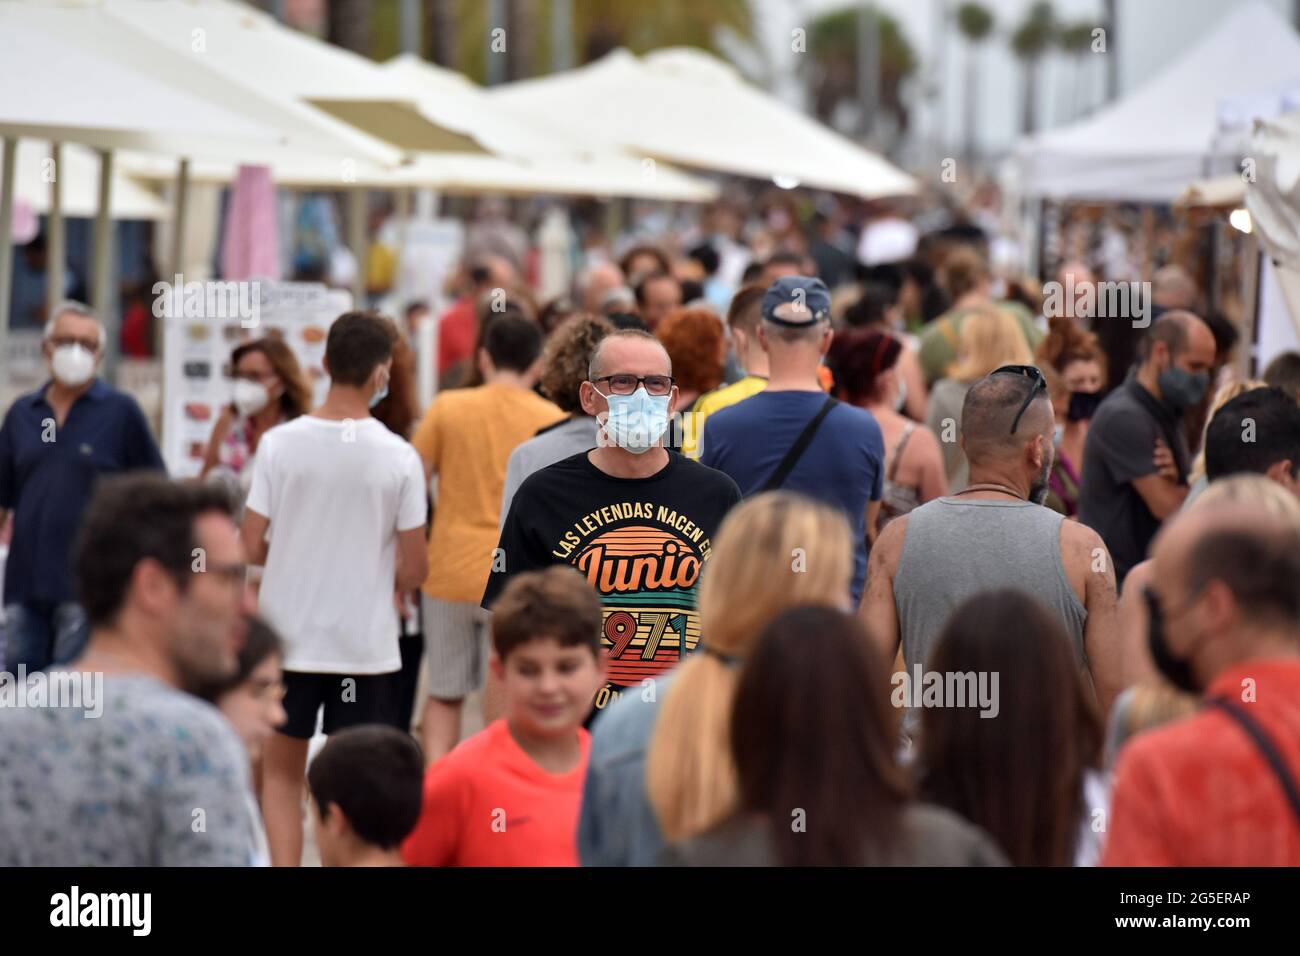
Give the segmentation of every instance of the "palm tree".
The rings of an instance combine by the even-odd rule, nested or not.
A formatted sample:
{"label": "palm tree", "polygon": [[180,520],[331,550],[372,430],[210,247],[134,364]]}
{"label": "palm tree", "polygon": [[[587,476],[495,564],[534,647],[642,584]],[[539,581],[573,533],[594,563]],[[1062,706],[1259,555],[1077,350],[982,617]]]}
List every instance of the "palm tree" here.
{"label": "palm tree", "polygon": [[1038,68],[1042,57],[1050,48],[1054,33],[1054,17],[1050,2],[1041,0],[1031,7],[1025,18],[1012,34],[1010,40],[1013,52],[1022,63],[1024,70],[1024,84],[1022,104],[1022,133],[1032,133],[1036,127],[1039,77]]}
{"label": "palm tree", "polygon": [[[841,103],[856,103],[858,95],[857,68],[857,8],[851,7],[823,15],[811,23],[808,32],[808,53],[800,58],[800,68],[812,71],[811,104],[814,114],[825,122],[831,122]],[[900,136],[909,126],[909,114],[901,96],[901,84],[917,68],[917,59],[913,50],[897,21],[875,5],[879,54],[878,105],[881,112],[894,116]]]}
{"label": "palm tree", "polygon": [[1085,79],[1087,75],[1085,58],[1091,52],[1094,23],[1087,21],[1081,21],[1062,26],[1056,31],[1055,40],[1057,48],[1071,60],[1072,71],[1069,118],[1072,119],[1088,108],[1086,101],[1082,111],[1078,103],[1081,95],[1086,99],[1090,98]]}
{"label": "palm tree", "polygon": [[978,92],[978,50],[994,29],[994,18],[990,11],[980,3],[968,2],[962,4],[956,11],[957,28],[967,43],[965,95],[966,99],[965,120],[965,153],[968,160],[974,157],[976,150],[976,132],[978,128],[977,114],[979,101]]}
{"label": "palm tree", "polygon": [[[666,46],[694,46],[722,55],[715,42],[718,29],[727,27],[743,40],[752,40],[754,31],[748,0],[583,0],[572,4],[573,33],[571,47],[579,63],[591,62],[618,47],[626,47],[638,54]],[[512,80],[531,74],[531,66],[552,63],[552,31],[542,26],[549,23],[551,0],[514,0],[508,18],[523,27],[508,29],[508,50],[517,71]],[[471,78],[480,81],[484,78],[488,3],[483,0],[444,0],[454,13],[457,66]],[[522,60],[515,59],[517,49]]]}

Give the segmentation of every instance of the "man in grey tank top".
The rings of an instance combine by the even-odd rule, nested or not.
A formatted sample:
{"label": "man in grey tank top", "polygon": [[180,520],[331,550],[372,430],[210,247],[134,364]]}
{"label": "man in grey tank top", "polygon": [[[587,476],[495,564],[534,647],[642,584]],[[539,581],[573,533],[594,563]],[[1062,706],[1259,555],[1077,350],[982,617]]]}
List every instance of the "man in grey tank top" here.
{"label": "man in grey tank top", "polygon": [[974,383],[966,397],[962,412],[961,443],[970,464],[970,483],[961,494],[936,499],[888,524],[872,550],[862,610],[866,623],[892,661],[900,642],[909,677],[917,665],[924,666],[953,609],[975,594],[1009,587],[1025,591],[1060,618],[1092,680],[1103,714],[1121,688],[1120,651],[1116,621],[1116,582],[1110,555],[1097,532],[1042,506],[1053,461],[1053,411],[1039,372],[1033,367],[1007,366]]}

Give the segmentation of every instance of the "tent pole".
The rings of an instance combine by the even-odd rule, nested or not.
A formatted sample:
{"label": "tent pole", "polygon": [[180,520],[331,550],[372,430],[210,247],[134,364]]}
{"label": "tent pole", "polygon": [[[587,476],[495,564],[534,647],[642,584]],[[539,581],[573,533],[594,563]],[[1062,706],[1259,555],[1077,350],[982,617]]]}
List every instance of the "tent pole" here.
{"label": "tent pole", "polygon": [[92,308],[105,329],[106,337],[102,366],[105,379],[114,382],[119,354],[120,325],[113,293],[114,286],[112,270],[112,197],[113,155],[111,150],[101,150],[98,205],[94,237]]}
{"label": "tent pole", "polygon": [[354,309],[364,309],[365,282],[366,188],[355,185],[349,192],[349,214],[348,219],[349,245],[355,260],[355,267],[352,288]]}
{"label": "tent pole", "polygon": [[7,338],[9,325],[13,256],[12,232],[18,141],[17,137],[4,137],[0,142],[0,160],[3,164],[0,182],[0,401],[7,385],[8,363]]}
{"label": "tent pole", "polygon": [[62,171],[63,145],[58,142],[50,142],[50,158],[53,164],[53,177],[50,182],[50,199],[46,227],[46,320],[54,318],[54,311],[64,296],[64,280],[66,269],[65,235],[63,209]]}
{"label": "tent pole", "polygon": [[182,158],[179,163],[174,202],[171,249],[170,254],[173,277],[183,273],[185,264],[184,259],[185,248],[184,237],[188,207],[188,194],[190,182],[191,162],[189,158]]}

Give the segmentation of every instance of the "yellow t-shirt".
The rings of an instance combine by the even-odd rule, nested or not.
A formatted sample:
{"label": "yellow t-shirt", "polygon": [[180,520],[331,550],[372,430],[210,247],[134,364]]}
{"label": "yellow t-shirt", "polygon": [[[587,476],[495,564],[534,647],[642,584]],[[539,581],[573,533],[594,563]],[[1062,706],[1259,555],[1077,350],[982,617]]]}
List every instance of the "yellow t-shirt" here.
{"label": "yellow t-shirt", "polygon": [[733,383],[716,389],[701,397],[697,402],[693,411],[684,417],[683,427],[683,454],[698,460],[702,453],[702,443],[704,428],[708,415],[746,399],[764,390],[767,384],[767,378],[749,375]]}
{"label": "yellow t-shirt", "polygon": [[438,476],[437,497],[429,543],[429,573],[423,587],[424,593],[440,600],[478,604],[484,592],[498,540],[501,501],[509,457],[513,449],[541,429],[562,419],[565,414],[555,405],[532,392],[513,386],[489,384],[474,388],[456,389],[441,393],[430,406],[412,438],[412,445]]}

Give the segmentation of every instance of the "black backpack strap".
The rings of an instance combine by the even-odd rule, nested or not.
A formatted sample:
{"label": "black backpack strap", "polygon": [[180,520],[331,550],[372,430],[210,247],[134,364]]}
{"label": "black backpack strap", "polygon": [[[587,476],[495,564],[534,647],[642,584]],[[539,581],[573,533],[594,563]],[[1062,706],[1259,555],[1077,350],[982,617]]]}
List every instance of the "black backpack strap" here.
{"label": "black backpack strap", "polygon": [[840,403],[833,397],[828,397],[816,415],[809,421],[771,475],[759,490],[760,492],[778,489],[782,486],[806,451],[820,425],[832,408]]}
{"label": "black backpack strap", "polygon": [[1262,727],[1242,709],[1226,699],[1217,698],[1207,701],[1209,705],[1214,706],[1234,720],[1251,739],[1276,775],[1298,823],[1300,825],[1300,789],[1282,757]]}

